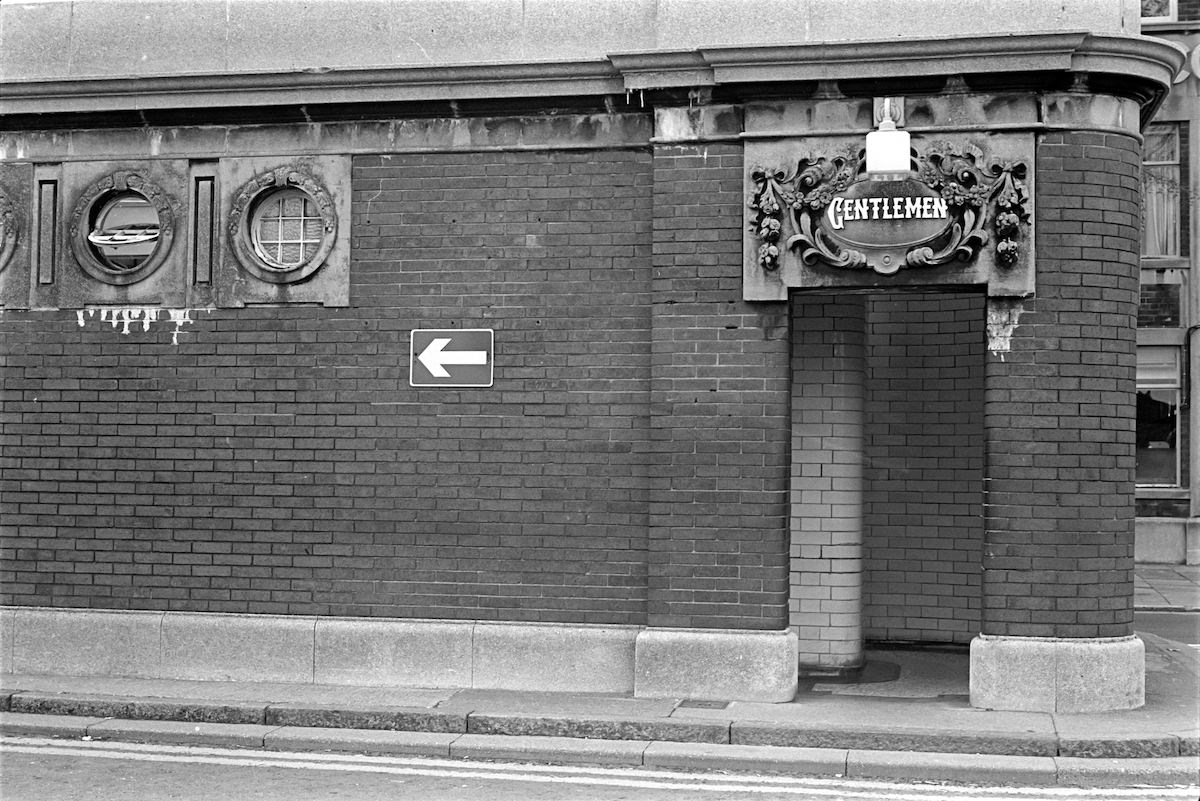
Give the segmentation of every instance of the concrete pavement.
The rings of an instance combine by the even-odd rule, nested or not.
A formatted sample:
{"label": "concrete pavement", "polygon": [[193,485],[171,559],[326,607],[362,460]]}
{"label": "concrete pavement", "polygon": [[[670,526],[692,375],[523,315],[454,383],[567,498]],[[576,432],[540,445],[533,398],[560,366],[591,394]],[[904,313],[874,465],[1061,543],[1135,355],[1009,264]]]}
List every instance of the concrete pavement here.
{"label": "concrete pavement", "polygon": [[233,746],[292,751],[326,751],[701,769],[750,770],[805,774],[1050,784],[1196,784],[1200,750],[1197,653],[1147,634],[1147,706],[1130,712],[1082,715],[988,711],[970,708],[966,696],[966,654],[950,651],[872,650],[866,670],[852,681],[807,680],[794,702],[783,704],[641,699],[619,696],[479,690],[446,690],[38,676],[5,676],[0,694],[0,730],[7,734]]}
{"label": "concrete pavement", "polygon": [[1151,611],[1200,611],[1200,565],[1136,565],[1135,576],[1135,605],[1138,610]]}

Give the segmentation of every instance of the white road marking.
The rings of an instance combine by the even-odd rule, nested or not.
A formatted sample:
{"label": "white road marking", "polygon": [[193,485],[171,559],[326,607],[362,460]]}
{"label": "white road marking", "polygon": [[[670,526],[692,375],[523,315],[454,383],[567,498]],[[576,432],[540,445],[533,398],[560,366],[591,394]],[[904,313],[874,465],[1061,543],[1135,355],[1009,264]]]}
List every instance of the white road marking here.
{"label": "white road marking", "polygon": [[194,763],[239,767],[282,768],[420,776],[610,786],[627,788],[798,795],[861,800],[924,801],[940,798],[985,801],[1026,801],[1030,799],[1102,799],[1106,801],[1195,800],[1195,788],[981,787],[807,777],[716,774],[658,770],[471,762],[445,759],[234,750],[199,746],[157,745],[25,737],[0,737],[0,752],[36,755],[40,754],[167,763]]}

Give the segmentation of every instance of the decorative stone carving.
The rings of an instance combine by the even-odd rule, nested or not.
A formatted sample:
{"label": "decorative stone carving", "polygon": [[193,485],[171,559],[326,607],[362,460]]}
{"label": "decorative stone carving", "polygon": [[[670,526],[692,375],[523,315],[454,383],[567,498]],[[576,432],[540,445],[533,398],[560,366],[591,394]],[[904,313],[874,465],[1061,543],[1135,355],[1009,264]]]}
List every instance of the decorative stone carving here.
{"label": "decorative stone carving", "polygon": [[15,252],[20,234],[20,227],[15,207],[11,199],[1,185],[0,188],[0,273],[7,267]]}
{"label": "decorative stone carving", "polygon": [[932,142],[913,176],[878,180],[865,176],[862,152],[854,149],[834,156],[801,157],[793,171],[756,167],[751,171],[750,228],[761,243],[757,250],[758,267],[769,274],[778,271],[784,251],[794,252],[806,265],[853,270],[870,269],[881,275],[891,275],[902,269],[945,266],[973,261],[988,242],[993,242],[995,264],[1011,268],[1019,260],[1022,234],[1029,224],[1025,163],[993,160],[984,169],[984,153],[967,143],[957,153],[948,143]]}
{"label": "decorative stone carving", "polygon": [[[333,248],[337,233],[338,219],[336,207],[330,194],[316,178],[306,172],[286,165],[257,175],[242,185],[234,196],[227,222],[227,231],[231,248],[240,267],[249,274],[263,281],[275,284],[289,284],[302,281],[313,275],[323,264]],[[250,229],[256,201],[268,193],[288,187],[299,189],[313,202],[321,218],[323,237],[315,252],[308,259],[293,267],[283,267],[270,263],[259,255],[254,246]]]}

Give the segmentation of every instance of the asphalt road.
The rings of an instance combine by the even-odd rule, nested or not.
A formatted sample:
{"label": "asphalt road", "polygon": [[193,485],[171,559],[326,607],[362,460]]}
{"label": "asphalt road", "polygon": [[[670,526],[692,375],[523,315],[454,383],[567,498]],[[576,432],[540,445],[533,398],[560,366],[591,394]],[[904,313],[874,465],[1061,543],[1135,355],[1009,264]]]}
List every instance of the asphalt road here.
{"label": "asphalt road", "polygon": [[1200,613],[1194,612],[1135,612],[1134,626],[1137,632],[1151,633],[1164,638],[1195,647],[1200,647]]}
{"label": "asphalt road", "polygon": [[1194,801],[1194,790],[1134,788],[1094,792],[1072,788],[1012,788],[754,775],[547,766],[391,757],[285,753],[192,747],[6,738],[0,751],[0,785],[4,801],[211,801],[218,798],[239,801],[306,801],[310,799],[456,801],[613,801],[636,798],[640,801],[743,801],[747,799],[811,799],[815,801],[1044,801],[1102,798],[1107,801]]}

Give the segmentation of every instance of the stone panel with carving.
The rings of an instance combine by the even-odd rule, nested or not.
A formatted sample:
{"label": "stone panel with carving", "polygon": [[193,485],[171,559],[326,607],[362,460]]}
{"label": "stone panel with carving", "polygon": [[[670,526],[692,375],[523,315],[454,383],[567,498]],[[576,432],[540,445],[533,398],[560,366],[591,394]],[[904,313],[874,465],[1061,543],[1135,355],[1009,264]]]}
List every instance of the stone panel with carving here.
{"label": "stone panel with carving", "polygon": [[222,247],[214,278],[217,306],[238,307],[248,304],[317,303],[327,306],[344,306],[349,304],[349,281],[350,159],[342,156],[317,157],[221,159],[218,184],[223,187],[220,210]]}
{"label": "stone panel with carving", "polygon": [[32,216],[30,212],[31,202],[32,164],[0,164],[0,308],[27,308],[29,304],[30,242]]}
{"label": "stone panel with carving", "polygon": [[982,135],[952,139],[914,139],[912,171],[902,175],[874,176],[865,173],[861,138],[831,137],[804,140],[750,141],[746,153],[746,229],[744,237],[744,297],[749,300],[782,300],[791,289],[839,287],[868,288],[892,286],[985,285],[994,296],[1027,296],[1033,291],[1033,233],[1032,224],[1033,140],[1025,135]]}

